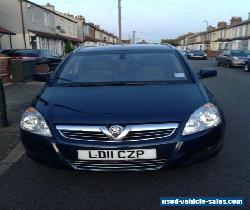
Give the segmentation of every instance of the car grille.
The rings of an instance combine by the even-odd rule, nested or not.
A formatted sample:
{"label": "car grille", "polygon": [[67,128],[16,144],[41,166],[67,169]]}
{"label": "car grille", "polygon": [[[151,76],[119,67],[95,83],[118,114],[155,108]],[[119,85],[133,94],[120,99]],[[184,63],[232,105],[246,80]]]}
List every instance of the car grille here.
{"label": "car grille", "polygon": [[141,160],[121,161],[90,161],[80,160],[74,161],[76,160],[70,160],[68,161],[71,166],[76,169],[81,170],[96,170],[94,171],[101,170],[112,170],[110,171],[121,170],[137,171],[142,170],[155,170],[159,169],[165,165],[166,163],[167,165],[167,160],[165,159],[156,159],[154,160]]}
{"label": "car grille", "polygon": [[64,130],[60,130],[61,134],[63,134],[63,136],[70,139],[83,140],[93,140],[104,141],[108,141],[109,139],[104,133],[100,132],[91,132],[91,131],[89,132],[77,130],[75,131]]}
{"label": "car grille", "polygon": [[150,131],[152,130],[136,131],[132,131],[128,133],[128,134],[123,140],[137,141],[138,140],[145,140],[156,139],[163,138],[167,137],[171,135],[175,129],[173,128],[169,128],[171,129],[162,129],[156,130]]}
{"label": "car grille", "polygon": [[[171,136],[175,131],[178,126],[178,124],[174,123],[169,123],[165,124],[156,124],[134,125],[129,125],[124,128],[126,134],[122,139],[122,141],[134,141],[149,140],[165,138]],[[119,142],[119,140],[115,140],[105,133],[108,129],[104,126],[56,126],[60,133],[64,138],[75,140],[94,141],[103,141],[110,142],[112,141]]]}

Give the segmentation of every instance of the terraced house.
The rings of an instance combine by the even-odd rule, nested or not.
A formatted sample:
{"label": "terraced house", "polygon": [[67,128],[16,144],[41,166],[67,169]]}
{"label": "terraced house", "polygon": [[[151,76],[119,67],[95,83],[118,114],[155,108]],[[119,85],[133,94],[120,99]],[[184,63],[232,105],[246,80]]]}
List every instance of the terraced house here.
{"label": "terraced house", "polygon": [[231,49],[236,50],[240,49],[245,50],[250,50],[250,13],[247,20],[243,21],[241,17],[232,17],[229,25],[225,21],[218,22],[217,27],[208,26],[207,31],[196,33],[189,33],[185,35],[178,37],[178,41],[179,43],[178,48],[181,50],[193,50],[191,49],[201,50],[199,49],[217,52],[227,49]]}
{"label": "terraced house", "polygon": [[118,44],[119,42],[119,41],[118,37],[113,34],[106,31],[100,28],[101,27],[92,23],[84,23],[83,28],[84,34],[83,32],[84,38],[84,46],[101,46],[105,45]]}
{"label": "terraced house", "polygon": [[61,13],[57,12],[53,6],[49,4],[42,6],[39,5],[27,0],[10,0],[6,1],[0,1],[0,11],[1,9],[0,25],[8,30],[12,31],[17,35],[12,37],[12,48],[17,49],[48,49],[60,55],[64,53],[64,47],[65,41],[69,41],[73,46],[76,46],[83,41],[78,35],[77,28],[78,22],[78,18],[71,18]]}

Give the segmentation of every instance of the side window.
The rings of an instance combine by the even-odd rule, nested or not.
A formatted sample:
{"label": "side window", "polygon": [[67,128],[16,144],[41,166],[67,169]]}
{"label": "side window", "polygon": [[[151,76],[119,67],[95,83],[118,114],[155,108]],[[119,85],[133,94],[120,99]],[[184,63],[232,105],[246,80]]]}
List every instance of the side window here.
{"label": "side window", "polygon": [[47,57],[51,57],[52,56],[50,52],[51,51],[45,50],[41,52],[41,55]]}
{"label": "side window", "polygon": [[43,22],[44,26],[49,26],[49,13],[44,11],[43,16]]}
{"label": "side window", "polygon": [[12,51],[12,56],[20,56],[24,53],[23,52],[18,50],[13,52]]}
{"label": "side window", "polygon": [[224,51],[223,54],[224,56],[228,56],[230,54],[229,51]]}

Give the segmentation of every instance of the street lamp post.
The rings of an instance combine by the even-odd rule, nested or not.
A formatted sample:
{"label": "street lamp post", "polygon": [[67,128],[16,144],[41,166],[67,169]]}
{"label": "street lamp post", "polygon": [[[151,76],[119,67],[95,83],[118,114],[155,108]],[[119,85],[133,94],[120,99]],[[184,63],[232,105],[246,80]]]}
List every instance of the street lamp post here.
{"label": "street lamp post", "polygon": [[[205,20],[202,22],[206,23],[206,31],[208,31],[208,22],[209,21]],[[206,38],[205,36],[204,45],[204,50],[207,50],[206,43]]]}
{"label": "street lamp post", "polygon": [[8,125],[7,118],[6,103],[4,91],[2,79],[1,75],[1,71],[0,73],[0,127],[6,127]]}
{"label": "street lamp post", "polygon": [[206,30],[208,30],[208,22],[209,21],[205,20],[202,22],[206,23]]}

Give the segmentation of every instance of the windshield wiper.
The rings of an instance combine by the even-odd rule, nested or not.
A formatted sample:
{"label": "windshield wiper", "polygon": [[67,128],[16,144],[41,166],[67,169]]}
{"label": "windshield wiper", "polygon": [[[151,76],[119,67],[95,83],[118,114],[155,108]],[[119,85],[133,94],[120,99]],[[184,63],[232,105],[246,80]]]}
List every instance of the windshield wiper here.
{"label": "windshield wiper", "polygon": [[133,85],[146,85],[143,83],[138,83],[122,82],[113,82],[109,83],[105,82],[83,82],[85,83],[79,82],[74,82],[72,83],[67,83],[63,84],[64,86],[69,87],[81,87],[98,86],[116,86]]}
{"label": "windshield wiper", "polygon": [[55,78],[58,80],[69,82],[75,83],[76,82],[69,79],[58,77]]}

